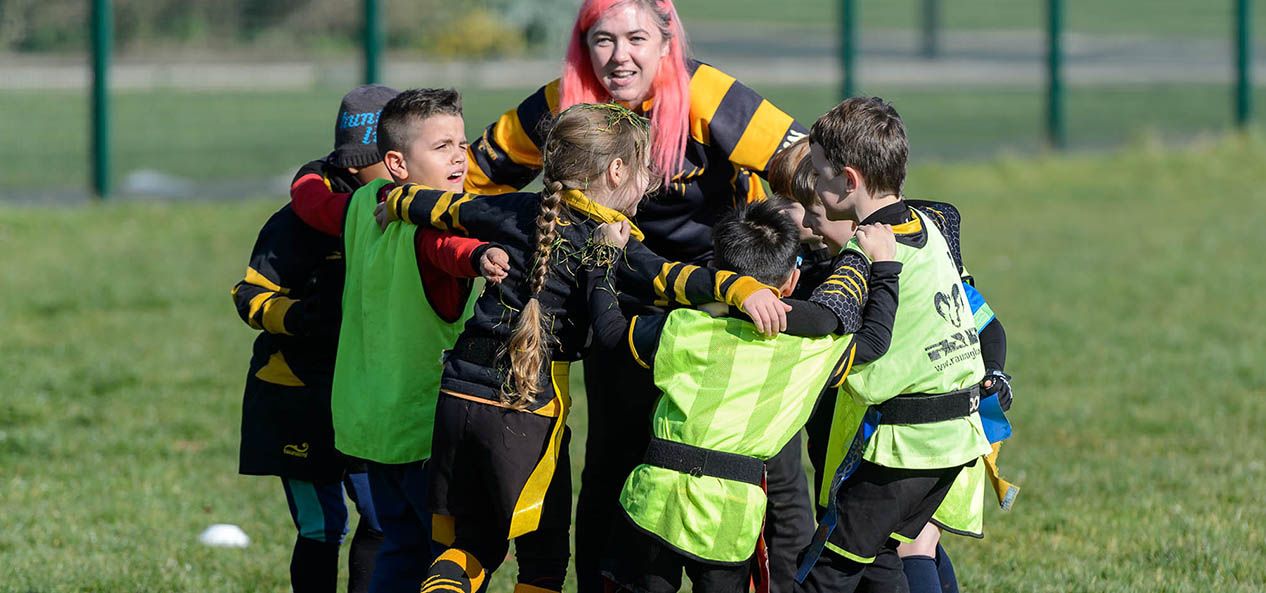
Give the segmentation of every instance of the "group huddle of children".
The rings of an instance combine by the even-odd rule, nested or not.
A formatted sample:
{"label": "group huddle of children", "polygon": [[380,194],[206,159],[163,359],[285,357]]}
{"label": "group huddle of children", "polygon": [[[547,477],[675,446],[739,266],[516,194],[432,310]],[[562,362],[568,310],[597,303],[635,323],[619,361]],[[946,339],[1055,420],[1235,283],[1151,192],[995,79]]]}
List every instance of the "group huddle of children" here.
{"label": "group huddle of children", "polygon": [[[633,217],[664,176],[654,169],[648,120],[617,104],[577,104],[557,114],[541,145],[544,190],[538,193],[464,194],[468,156],[460,96],[452,89],[395,90],[373,84],[348,92],[339,108],[333,153],[301,168],[291,187],[291,201],[265,223],[234,298],[241,318],[261,333],[255,343],[243,404],[241,473],[280,476],[297,533],[290,569],[294,592],[336,590],[339,548],[347,529],[346,490],[361,516],[350,554],[349,591],[483,592],[515,540],[518,593],[561,591],[570,557],[569,365],[595,346],[618,352],[655,375],[651,418],[626,418],[652,435],[642,462],[625,479],[601,564],[608,591],[678,591],[685,571],[695,591],[953,591],[955,577],[938,539],[942,530],[980,537],[986,476],[1008,508],[1016,488],[997,478],[994,458],[1009,429],[1001,412],[1010,406],[1004,333],[962,264],[958,211],[949,204],[902,199],[907,147],[903,123],[890,105],[878,99],[851,98],[822,115],[806,137],[780,150],[767,171],[776,196],[736,208],[712,228],[714,255],[710,268],[668,261],[644,246]],[[793,548],[764,537],[787,526],[765,524],[775,456],[788,457],[800,482],[801,428],[816,475],[817,532],[810,542],[811,516]],[[655,314],[628,315],[627,299],[657,306]],[[476,296],[473,278],[487,281]]]}

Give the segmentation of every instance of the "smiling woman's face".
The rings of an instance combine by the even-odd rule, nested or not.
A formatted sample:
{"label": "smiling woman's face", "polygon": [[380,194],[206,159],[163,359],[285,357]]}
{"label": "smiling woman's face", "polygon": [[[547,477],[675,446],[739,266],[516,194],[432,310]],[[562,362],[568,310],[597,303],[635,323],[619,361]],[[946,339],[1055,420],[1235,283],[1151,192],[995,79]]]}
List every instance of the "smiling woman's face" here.
{"label": "smiling woman's face", "polygon": [[655,23],[654,15],[639,3],[629,2],[612,7],[587,31],[586,40],[595,75],[614,100],[625,103],[636,110],[646,100],[653,96],[652,84],[658,71],[661,58],[668,54],[671,45]]}

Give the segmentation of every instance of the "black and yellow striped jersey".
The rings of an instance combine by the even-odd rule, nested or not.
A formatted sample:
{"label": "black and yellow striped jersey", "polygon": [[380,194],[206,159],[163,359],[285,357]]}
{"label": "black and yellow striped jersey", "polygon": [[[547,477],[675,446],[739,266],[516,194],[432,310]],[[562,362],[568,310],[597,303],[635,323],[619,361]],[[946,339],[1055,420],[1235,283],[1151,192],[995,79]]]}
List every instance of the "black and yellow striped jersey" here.
{"label": "black and yellow striped jersey", "polygon": [[[286,205],[270,217],[259,233],[244,278],[233,287],[232,295],[240,317],[252,328],[262,330],[255,342],[249,373],[264,381],[287,386],[330,386],[339,328],[344,271],[341,240],[319,232],[306,224]],[[321,161],[313,161],[301,168],[295,178],[314,173],[321,175],[333,191],[350,192],[359,187],[359,182],[345,170],[330,166]]]}
{"label": "black and yellow striped jersey", "polygon": [[[689,60],[690,84],[689,136],[681,168],[671,176],[671,182],[641,206],[635,221],[646,235],[645,245],[666,258],[693,264],[704,264],[712,257],[711,227],[720,216],[738,204],[765,198],[764,188],[752,174],[763,175],[773,154],[806,134],[806,129],[759,94],[713,66]],[[541,151],[548,126],[559,107],[559,80],[546,85],[490,125],[469,147],[470,170],[466,182],[467,190],[478,193],[503,193],[520,190],[537,176],[542,166]],[[653,108],[651,101],[642,107]]]}
{"label": "black and yellow striped jersey", "polygon": [[[592,313],[589,297],[592,280],[614,295],[612,280],[641,300],[687,305],[717,301],[738,305],[757,291],[770,289],[751,277],[667,260],[653,253],[634,237],[621,253],[603,257],[590,238],[600,223],[622,220],[622,215],[595,203],[575,190],[564,192],[556,226],[558,238],[552,249],[543,287],[537,296],[550,329],[549,358],[555,362],[579,360],[588,349]],[[529,280],[535,266],[537,219],[540,213],[540,194],[477,195],[433,190],[410,184],[391,189],[384,203],[395,217],[405,222],[493,241],[507,252],[510,263],[507,278],[497,285],[489,285],[476,301],[473,315],[445,362],[441,388],[454,393],[500,402],[500,390],[509,375],[504,349],[518,320],[517,316],[530,299]],[[555,394],[550,364],[544,366],[541,377],[542,393],[528,410],[537,410],[549,404]]]}

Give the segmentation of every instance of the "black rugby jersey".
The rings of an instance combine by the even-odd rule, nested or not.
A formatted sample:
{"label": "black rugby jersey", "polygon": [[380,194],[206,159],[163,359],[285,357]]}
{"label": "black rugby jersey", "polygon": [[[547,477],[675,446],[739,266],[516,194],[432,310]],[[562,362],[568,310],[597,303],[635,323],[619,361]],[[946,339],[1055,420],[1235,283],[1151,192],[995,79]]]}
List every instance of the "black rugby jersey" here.
{"label": "black rugby jersey", "polygon": [[[777,152],[808,133],[802,125],[748,87],[713,66],[693,60],[686,61],[691,80],[688,137],[682,165],[660,191],[641,206],[634,221],[645,234],[645,245],[668,259],[699,265],[706,264],[712,254],[711,227],[721,216],[739,204],[765,198],[764,187],[752,174],[764,175],[770,159]],[[504,193],[519,190],[538,176],[542,165],[541,152],[548,126],[559,107],[559,80],[551,81],[487,127],[482,136],[471,143],[468,150],[470,166],[465,189],[478,193]],[[654,100],[645,103],[642,110],[649,114]]]}

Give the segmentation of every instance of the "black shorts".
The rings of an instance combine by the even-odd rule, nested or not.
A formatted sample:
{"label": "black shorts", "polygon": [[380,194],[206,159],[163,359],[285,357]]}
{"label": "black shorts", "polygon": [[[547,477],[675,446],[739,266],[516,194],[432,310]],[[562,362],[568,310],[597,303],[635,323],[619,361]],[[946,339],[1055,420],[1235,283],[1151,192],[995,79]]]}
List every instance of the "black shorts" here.
{"label": "black shorts", "polygon": [[239,473],[251,475],[274,475],[286,478],[317,483],[339,482],[346,472],[351,459],[335,450],[329,384],[297,387],[280,385],[264,381],[251,374],[247,378],[242,409]]}
{"label": "black shorts", "polygon": [[750,564],[712,564],[687,555],[634,525],[622,510],[617,517],[611,517],[611,530],[602,572],[604,576],[616,585],[615,592],[630,591],[636,593],[675,593],[680,590],[683,571],[689,576],[695,593],[748,593],[751,576]]}
{"label": "black shorts", "polygon": [[856,562],[865,564],[873,561],[890,538],[903,542],[913,541],[929,521],[945,497],[963,466],[937,469],[906,469],[886,467],[863,461],[852,476],[841,485],[835,496],[837,524],[828,541],[827,549]]}
{"label": "black shorts", "polygon": [[[490,533],[496,531],[502,539],[532,531],[539,527],[568,528],[571,514],[570,467],[568,452],[569,433],[558,419],[469,400],[441,393],[437,402],[431,456],[427,466],[429,484],[427,502],[433,514],[455,516],[459,529],[474,518]],[[545,496],[563,490],[565,495]]]}

